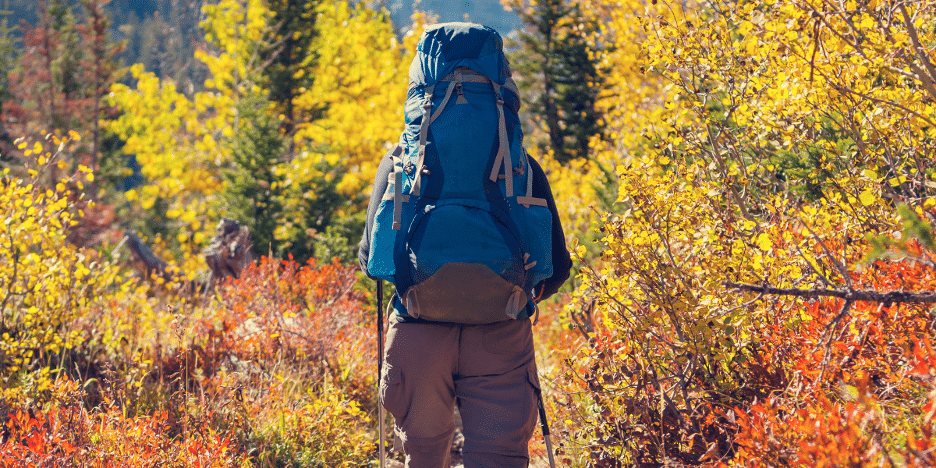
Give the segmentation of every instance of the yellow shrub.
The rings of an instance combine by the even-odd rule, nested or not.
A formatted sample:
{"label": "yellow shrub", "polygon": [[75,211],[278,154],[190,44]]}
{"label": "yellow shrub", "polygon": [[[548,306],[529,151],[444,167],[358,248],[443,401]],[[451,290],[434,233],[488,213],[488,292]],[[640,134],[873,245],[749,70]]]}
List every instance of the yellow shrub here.
{"label": "yellow shrub", "polygon": [[[94,178],[90,170],[82,166],[77,173],[67,178],[53,182],[53,188],[39,185],[40,172],[28,169],[29,178],[25,179],[11,176],[8,168],[0,182],[0,284],[0,372],[4,375],[61,363],[66,352],[76,344],[78,333],[71,325],[92,302],[105,300],[107,288],[116,280],[116,270],[99,259],[96,252],[74,246],[67,239],[69,230],[84,215],[78,207],[83,202],[82,183]],[[54,164],[59,154],[46,151],[39,142],[30,150],[40,165]]]}

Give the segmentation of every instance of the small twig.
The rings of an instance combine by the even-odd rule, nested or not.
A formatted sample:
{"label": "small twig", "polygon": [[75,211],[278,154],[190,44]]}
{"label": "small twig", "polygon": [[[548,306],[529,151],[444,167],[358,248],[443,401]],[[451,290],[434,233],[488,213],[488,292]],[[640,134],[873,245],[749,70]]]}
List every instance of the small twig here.
{"label": "small twig", "polygon": [[818,50],[820,46],[820,39],[819,34],[822,23],[821,19],[817,19],[814,28],[814,35],[813,50],[809,61],[810,65],[810,69],[809,82],[812,82],[813,80],[815,68],[815,57]]}
{"label": "small twig", "polygon": [[807,264],[819,277],[823,281],[825,285],[831,288],[835,286],[830,281],[823,272],[819,271],[819,261],[815,265],[808,259],[806,257],[799,245],[800,244],[793,244],[799,255]]}
{"label": "small twig", "polygon": [[[820,381],[830,358],[830,348],[835,329],[837,325],[850,309],[854,301],[850,299],[846,299],[840,311],[826,326],[823,332],[821,341],[823,341],[824,353],[821,372],[818,380]],[[815,349],[818,349],[819,345],[818,343]]]}
{"label": "small twig", "polygon": [[839,271],[843,278],[849,290],[852,289],[852,282],[846,266],[837,260],[831,251],[822,240],[811,228],[806,222],[801,219],[799,220],[803,225],[817,241],[822,249]]}
{"label": "small twig", "polygon": [[751,300],[736,306],[720,312],[714,315],[714,318],[719,318],[727,315],[735,311],[749,307],[759,301],[763,299],[766,294],[762,291],[758,296]]}

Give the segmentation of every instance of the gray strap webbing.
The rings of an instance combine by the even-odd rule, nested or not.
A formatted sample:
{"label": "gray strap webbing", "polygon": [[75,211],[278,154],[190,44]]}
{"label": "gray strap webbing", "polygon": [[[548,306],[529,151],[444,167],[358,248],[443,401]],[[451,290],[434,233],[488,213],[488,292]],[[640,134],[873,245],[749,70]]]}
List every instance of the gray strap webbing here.
{"label": "gray strap webbing", "polygon": [[[396,175],[398,171],[396,169],[398,167],[402,167],[402,159],[398,157],[393,157],[394,162],[400,166],[395,165],[395,171],[388,173],[388,184],[392,185],[396,185]],[[389,191],[385,192],[381,200],[396,200],[396,191],[395,189],[391,192]],[[404,203],[409,202],[409,195],[402,194],[402,200]]]}
{"label": "gray strap webbing", "polygon": [[518,196],[516,201],[520,204],[528,208],[532,205],[535,205],[544,207],[548,207],[546,199],[539,198],[535,198],[532,196],[533,176],[532,167],[529,160],[529,156],[524,149],[524,155],[526,160],[527,172],[527,185],[526,196]]}
{"label": "gray strap webbing", "polygon": [[[447,88],[443,99],[438,107],[426,121],[425,116],[420,128],[420,148],[419,155],[415,170],[413,186],[411,192],[417,196],[421,196],[421,186],[422,168],[424,164],[425,156],[425,143],[428,127],[441,113],[450,99],[453,91],[460,82],[460,73],[456,73],[456,80],[451,82]],[[426,96],[431,107],[431,100],[435,85],[428,87]],[[424,116],[429,115],[430,108],[423,106],[426,110]]]}
{"label": "gray strap webbing", "polygon": [[[388,200],[397,200],[396,190],[395,189],[391,192],[385,192],[381,200],[383,201]],[[388,174],[388,183],[392,185],[396,185],[396,171],[395,171]],[[401,193],[402,201],[403,203],[409,202],[410,195]]]}
{"label": "gray strap webbing", "polygon": [[516,198],[518,203],[528,208],[532,205],[540,206],[544,207],[548,207],[547,200],[540,198],[529,197],[523,196],[519,196]]}
{"label": "gray strap webbing", "polygon": [[[393,197],[394,201],[392,230],[401,230],[403,196],[402,191],[402,161],[399,156],[402,152],[402,148],[398,145],[393,151],[392,156],[394,163],[394,172],[390,175],[395,178],[394,183],[394,190]],[[385,199],[387,196],[385,193]]]}
{"label": "gray strap webbing", "polygon": [[394,171],[395,179],[394,207],[392,228],[395,230],[401,230],[402,212],[402,169],[398,168]]}
{"label": "gray strap webbing", "polygon": [[497,84],[492,83],[497,101],[498,117],[498,125],[499,143],[497,156],[493,165],[490,179],[496,183],[502,166],[503,167],[505,179],[505,195],[508,199],[514,196],[513,189],[513,174],[512,163],[507,135],[505,117],[503,108],[504,102],[501,92],[501,86]]}
{"label": "gray strap webbing", "polygon": [[456,104],[460,105],[461,104],[469,104],[465,96],[464,91],[462,84],[459,79],[456,86],[457,94]]}
{"label": "gray strap webbing", "polygon": [[[453,71],[438,81],[450,81],[454,80],[457,72],[461,73],[461,82],[489,83],[492,82],[486,76],[479,72],[466,68],[460,67]],[[515,81],[509,76],[503,86],[519,96],[519,91]]]}
{"label": "gray strap webbing", "polygon": [[[426,143],[429,124],[431,123],[431,112],[432,98],[434,91],[435,85],[429,85],[425,91],[423,109],[424,110],[419,133],[419,139],[418,156],[413,175],[414,181],[410,193],[418,197],[421,196],[421,189],[420,184],[422,168],[424,164],[425,158]],[[446,94],[446,99],[450,96],[452,85]]]}
{"label": "gray strap webbing", "polygon": [[446,90],[446,93],[442,101],[439,106],[433,114],[429,121],[430,124],[437,118],[445,107],[451,96],[454,89],[461,83],[461,79],[460,72],[456,70],[455,75],[456,75],[455,80],[451,81],[449,85]]}

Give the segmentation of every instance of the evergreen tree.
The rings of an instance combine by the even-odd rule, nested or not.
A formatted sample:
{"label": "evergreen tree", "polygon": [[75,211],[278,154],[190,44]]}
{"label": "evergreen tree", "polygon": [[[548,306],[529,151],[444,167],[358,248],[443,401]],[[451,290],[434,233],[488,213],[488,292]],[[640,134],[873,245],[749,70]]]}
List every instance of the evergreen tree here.
{"label": "evergreen tree", "polygon": [[264,75],[268,82],[271,101],[277,103],[278,109],[285,117],[283,127],[286,134],[292,134],[297,120],[313,120],[320,115],[297,116],[293,100],[303,90],[311,87],[314,76],[303,71],[311,68],[315,62],[317,55],[312,47],[316,35],[315,22],[319,0],[269,0],[268,5],[273,14],[270,19],[270,24],[275,32],[274,36],[275,42],[269,44],[264,52],[269,63],[264,70]]}
{"label": "evergreen tree", "polygon": [[346,263],[353,263],[357,257],[357,245],[365,225],[365,212],[356,208],[365,202],[363,194],[351,195],[342,192],[339,187],[341,181],[348,171],[348,167],[341,164],[331,164],[323,159],[313,166],[322,175],[316,178],[310,197],[308,193],[301,218],[308,228],[297,236],[291,251],[299,254],[304,262],[305,258],[314,257],[320,262],[330,262],[334,256]]}
{"label": "evergreen tree", "polygon": [[[534,143],[544,149],[552,149],[558,161],[567,161],[573,158],[589,156],[589,139],[602,133],[601,116],[595,106],[600,86],[599,72],[588,37],[598,26],[586,17],[575,0],[547,0],[539,2],[526,2],[514,0],[507,5],[518,14],[525,26],[519,33],[518,39],[508,42],[508,48],[514,49],[510,57],[524,104],[524,114],[538,126],[532,133]],[[545,138],[536,134],[545,131]]]}
{"label": "evergreen tree", "polygon": [[12,140],[17,137],[12,136],[7,126],[7,119],[5,113],[4,102],[11,97],[9,75],[17,56],[17,48],[16,25],[10,27],[7,16],[10,11],[4,10],[0,22],[0,169],[6,164],[8,155],[12,148]]}
{"label": "evergreen tree", "polygon": [[[292,159],[287,149],[286,140],[279,128],[279,120],[267,109],[269,102],[257,97],[245,97],[238,106],[242,124],[234,139],[231,168],[223,173],[225,184],[222,195],[226,216],[249,226],[255,253],[262,255],[272,254],[281,258],[289,255],[301,263],[313,257],[328,262],[334,255],[345,261],[352,261],[356,254],[354,247],[364,225],[363,216],[341,214],[362,201],[349,199],[338,191],[338,184],[347,169],[322,160],[313,167],[319,175],[312,181],[311,188],[294,183],[287,177],[288,161]],[[295,233],[290,236],[277,235],[277,230],[283,227]],[[297,223],[301,223],[301,229],[290,229]]]}
{"label": "evergreen tree", "polygon": [[[81,126],[91,133],[89,152],[90,156],[89,167],[98,172],[103,138],[101,126],[103,107],[103,100],[108,93],[111,85],[121,76],[120,68],[114,59],[124,50],[124,43],[112,43],[109,38],[110,18],[104,9],[111,0],[81,0],[83,23],[79,28],[82,43],[86,49],[81,66],[84,79],[85,93],[89,102],[89,113],[84,117],[90,121]],[[91,196],[95,198],[98,194],[98,181],[100,177],[91,182]]]}
{"label": "evergreen tree", "polygon": [[279,133],[279,122],[263,109],[265,102],[257,98],[246,98],[237,107],[244,124],[235,136],[232,151],[232,167],[224,173],[225,188],[222,195],[227,209],[227,217],[234,219],[250,228],[251,241],[257,253],[265,255],[269,252],[279,254],[283,249],[280,241],[276,240],[275,231],[283,215],[283,194],[285,178],[279,163],[283,160],[286,145],[283,136]]}
{"label": "evergreen tree", "polygon": [[[38,5],[39,23],[36,27],[23,22],[22,50],[12,67],[10,79],[3,82],[3,123],[8,122],[7,118],[16,123],[15,128],[3,128],[13,138],[23,136],[41,140],[48,134],[64,135],[72,129],[84,138],[81,143],[72,147],[71,157],[66,160],[75,170],[80,163],[98,170],[101,147],[101,122],[103,111],[102,100],[109,92],[111,84],[117,81],[120,73],[115,58],[122,46],[111,41],[110,23],[105,7],[110,0],[81,0],[74,6],[63,0],[47,0]],[[96,178],[91,186],[91,197],[98,197]],[[50,180],[56,180],[57,167],[51,167]],[[9,67],[3,66],[4,74]]]}

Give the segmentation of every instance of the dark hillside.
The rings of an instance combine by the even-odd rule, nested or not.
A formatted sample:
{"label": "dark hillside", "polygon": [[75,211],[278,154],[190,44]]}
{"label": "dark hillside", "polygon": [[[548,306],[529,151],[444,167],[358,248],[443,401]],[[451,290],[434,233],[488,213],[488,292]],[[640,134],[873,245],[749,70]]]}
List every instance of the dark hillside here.
{"label": "dark hillside", "polygon": [[[421,10],[438,16],[439,22],[465,21],[466,17],[472,22],[484,24],[493,28],[503,36],[520,27],[521,22],[518,16],[503,9],[499,0],[462,0],[458,1],[446,0],[423,0],[416,6]],[[394,24],[398,28],[407,26],[410,22],[410,16],[413,10],[413,0],[391,0],[388,4]]]}

